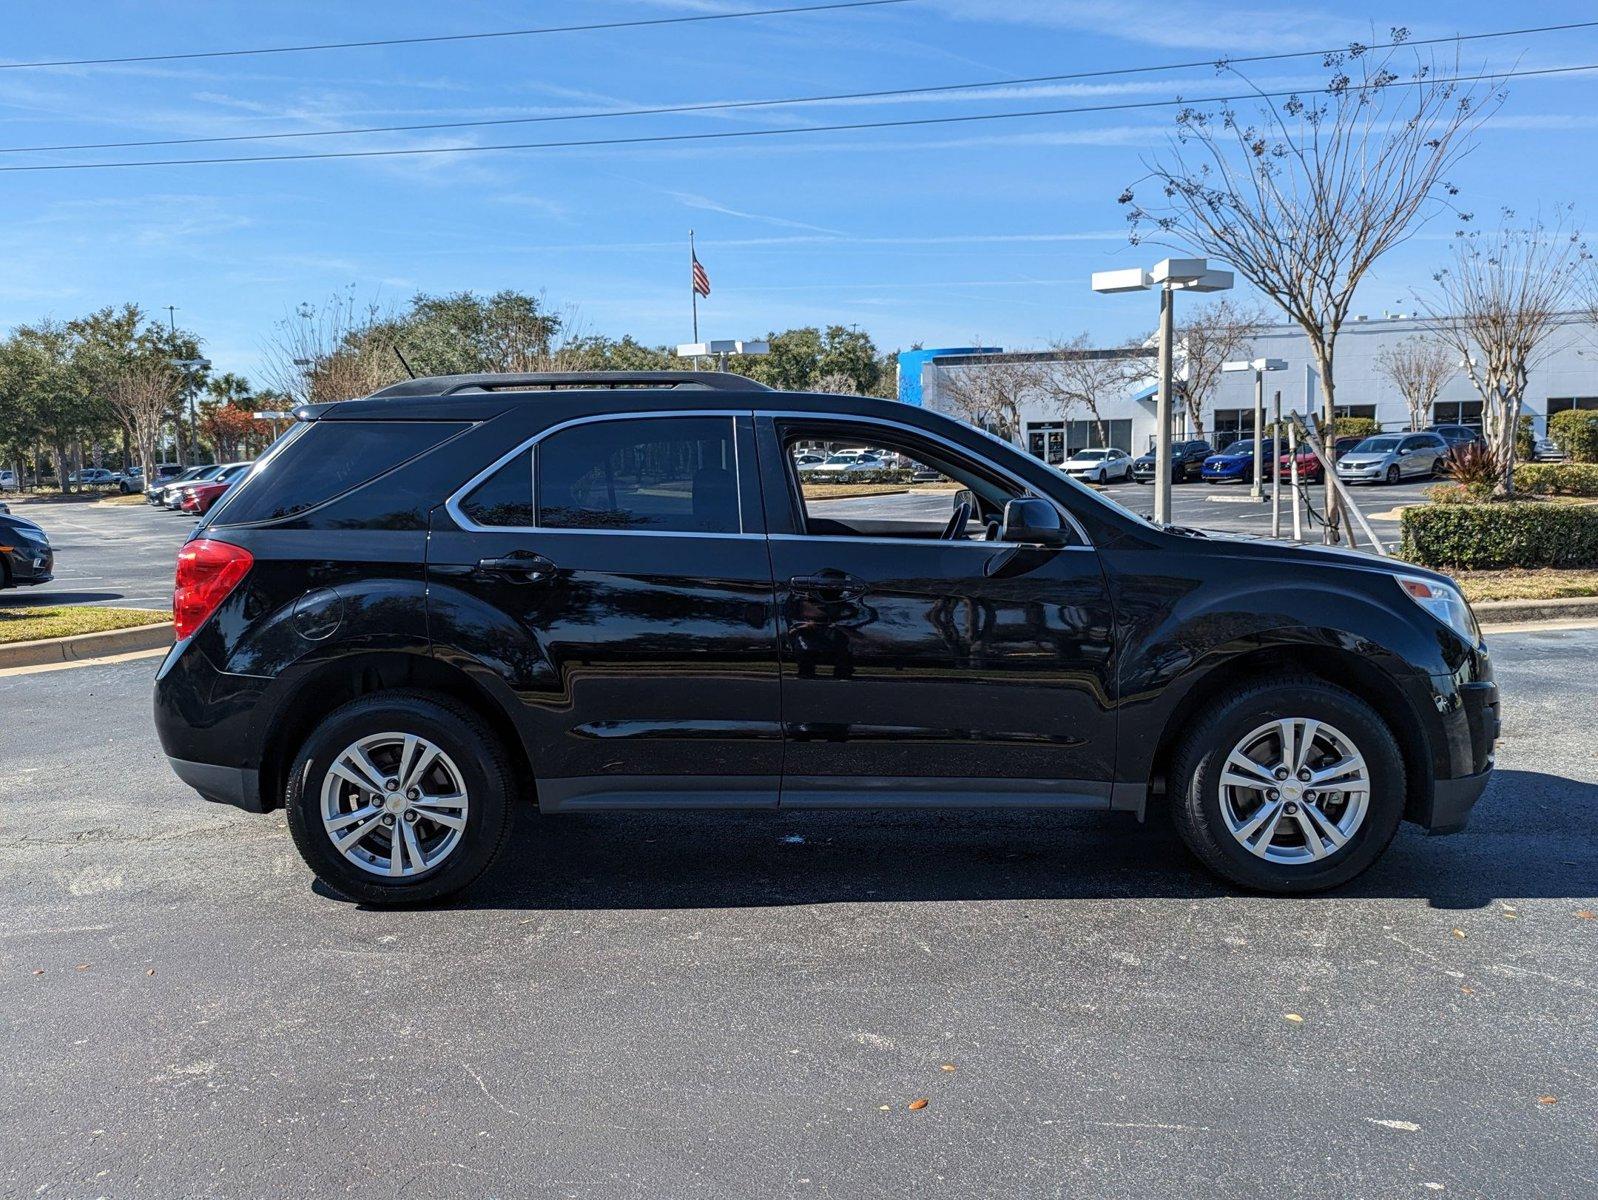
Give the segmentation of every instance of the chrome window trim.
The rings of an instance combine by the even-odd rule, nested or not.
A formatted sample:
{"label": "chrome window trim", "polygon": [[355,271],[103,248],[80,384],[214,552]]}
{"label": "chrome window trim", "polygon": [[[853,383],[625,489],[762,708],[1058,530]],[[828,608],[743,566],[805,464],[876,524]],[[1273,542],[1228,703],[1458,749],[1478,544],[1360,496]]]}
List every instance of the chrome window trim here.
{"label": "chrome window trim", "polygon": [[[596,414],[570,419],[547,428],[526,439],[473,476],[446,499],[444,507],[454,521],[466,532],[510,533],[573,534],[734,539],[764,537],[744,530],[742,468],[736,423],[738,417],[753,415],[748,410],[722,409],[674,409]],[[477,487],[523,452],[530,450],[529,471],[530,491],[536,514],[538,443],[559,432],[580,425],[639,419],[662,419],[704,417],[725,418],[731,425],[734,456],[735,491],[738,498],[739,532],[709,532],[672,530],[572,528],[536,524],[508,526],[481,525],[471,520],[461,508],[462,501]]]}
{"label": "chrome window trim", "polygon": [[[1051,497],[1038,496],[1032,485],[1011,471],[988,458],[937,433],[881,417],[782,410],[755,409],[755,416],[799,420],[835,420],[881,426],[937,443],[960,455],[976,459],[998,475],[1012,482],[1030,496],[1048,501],[1082,541],[1080,546],[1059,547],[1059,549],[1094,549],[1093,545],[1085,530],[1071,513]],[[887,539],[853,538],[843,535],[816,535],[808,534],[768,534],[768,537],[790,539],[796,538],[845,541],[884,541],[899,545],[931,539]],[[1009,543],[970,542],[977,546],[1009,545]]]}

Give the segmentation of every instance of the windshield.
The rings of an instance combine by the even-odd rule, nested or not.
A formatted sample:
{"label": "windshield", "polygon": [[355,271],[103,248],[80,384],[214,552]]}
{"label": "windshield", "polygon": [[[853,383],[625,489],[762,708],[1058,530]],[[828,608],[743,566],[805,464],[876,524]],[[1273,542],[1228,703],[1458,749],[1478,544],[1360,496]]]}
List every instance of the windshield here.
{"label": "windshield", "polygon": [[1098,449],[1081,450],[1073,457],[1083,460],[1096,460],[1103,459],[1106,455],[1107,451]]}
{"label": "windshield", "polygon": [[1401,440],[1397,437],[1371,437],[1366,439],[1353,449],[1355,453],[1386,453],[1397,449]]}
{"label": "windshield", "polygon": [[1252,439],[1232,443],[1225,452],[1230,455],[1235,455],[1252,454],[1254,449],[1254,444]]}
{"label": "windshield", "polygon": [[860,455],[854,454],[836,454],[826,460],[827,464],[832,465],[840,465],[852,463]]}

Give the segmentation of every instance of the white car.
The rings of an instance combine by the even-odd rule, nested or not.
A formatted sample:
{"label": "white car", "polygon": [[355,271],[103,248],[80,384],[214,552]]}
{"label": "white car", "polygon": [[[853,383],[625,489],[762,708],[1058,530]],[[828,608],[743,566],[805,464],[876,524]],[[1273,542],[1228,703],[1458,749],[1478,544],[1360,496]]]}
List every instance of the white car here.
{"label": "white car", "polygon": [[814,474],[854,474],[885,469],[885,464],[875,453],[868,451],[842,451],[831,456],[822,464],[814,468]]}
{"label": "white car", "polygon": [[0,470],[0,491],[7,491],[18,490],[18,481],[14,472],[8,469]]}
{"label": "white car", "polygon": [[1076,452],[1060,466],[1060,470],[1072,478],[1084,481],[1103,484],[1118,480],[1125,480],[1131,478],[1132,458],[1127,452],[1116,448],[1087,448]]}

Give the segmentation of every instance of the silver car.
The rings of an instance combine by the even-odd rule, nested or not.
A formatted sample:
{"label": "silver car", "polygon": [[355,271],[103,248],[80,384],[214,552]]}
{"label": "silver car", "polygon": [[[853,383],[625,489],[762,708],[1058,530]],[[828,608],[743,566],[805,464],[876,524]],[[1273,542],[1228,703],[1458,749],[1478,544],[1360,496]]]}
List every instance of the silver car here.
{"label": "silver car", "polygon": [[1394,485],[1404,478],[1429,477],[1435,474],[1450,448],[1440,435],[1428,432],[1405,434],[1384,434],[1367,438],[1336,461],[1337,478],[1345,482],[1382,482]]}

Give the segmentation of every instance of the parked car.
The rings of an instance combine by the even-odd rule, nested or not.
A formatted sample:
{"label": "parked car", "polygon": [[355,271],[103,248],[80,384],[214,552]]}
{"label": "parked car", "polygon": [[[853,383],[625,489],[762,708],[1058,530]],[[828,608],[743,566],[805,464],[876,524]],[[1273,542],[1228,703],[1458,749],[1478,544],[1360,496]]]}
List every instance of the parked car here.
{"label": "parked car", "polygon": [[1486,445],[1485,439],[1479,430],[1468,426],[1456,424],[1435,424],[1425,432],[1434,433],[1443,438],[1449,449],[1468,444],[1475,444],[1484,449]]}
{"label": "parked car", "polygon": [[231,484],[240,479],[252,466],[252,462],[237,462],[225,466],[209,479],[192,482],[172,490],[177,499],[176,507],[185,512],[200,515],[208,511]]}
{"label": "parked car", "polygon": [[0,588],[47,583],[53,578],[54,553],[44,530],[34,522],[6,511],[0,513]]}
{"label": "parked car", "polygon": [[1344,455],[1361,443],[1365,438],[1361,436],[1344,436],[1336,439],[1330,451],[1332,460],[1334,464]]}
{"label": "parked car", "polygon": [[186,487],[214,480],[220,477],[225,468],[224,464],[213,464],[200,470],[192,479],[181,485],[168,487],[165,491],[162,502],[167,509],[174,511],[180,511],[183,492]]}
{"label": "parked car", "polygon": [[150,481],[145,489],[145,495],[148,503],[158,506],[164,502],[164,491],[168,486],[187,482],[196,477],[203,468],[198,466],[186,468],[182,468],[172,464],[162,464],[156,468],[154,479]]}
{"label": "parked car", "polygon": [[172,500],[174,495],[178,493],[183,485],[208,479],[220,469],[218,463],[187,468],[176,475],[165,481],[158,480],[145,491],[149,502],[161,507],[173,507]]}
{"label": "parked car", "polygon": [[[1361,553],[1157,527],[982,431],[932,411],[874,398],[779,393],[733,375],[666,372],[422,378],[342,403],[301,407],[292,430],[201,520],[177,559],[173,646],[156,674],[154,722],[175,773],[204,796],[259,811],[284,805],[295,846],[331,890],[374,904],[431,901],[470,884],[502,850],[514,805],[534,803],[547,815],[618,808],[706,808],[709,827],[729,808],[1027,805],[1144,815],[1154,802],[1204,864],[1243,887],[1301,893],[1345,883],[1378,859],[1403,819],[1442,833],[1462,829],[1489,776],[1500,711],[1488,658],[1469,606],[1446,575]],[[811,514],[786,447],[798,441],[855,439],[890,447],[960,482],[948,517]]]}
{"label": "parked car", "polygon": [[886,465],[875,453],[857,450],[840,452],[827,458],[825,462],[813,470],[815,475],[842,475],[857,474],[886,469]]}
{"label": "parked car", "polygon": [[1565,452],[1555,439],[1548,437],[1541,437],[1534,440],[1532,457],[1534,461],[1562,461],[1566,456]]}
{"label": "parked car", "polygon": [[1344,482],[1382,482],[1395,485],[1404,477],[1430,477],[1436,474],[1451,447],[1438,433],[1424,432],[1407,434],[1386,434],[1369,437],[1335,462],[1337,477]]}
{"label": "parked car", "polygon": [[[1173,441],[1172,448],[1172,482],[1179,483],[1199,478],[1204,460],[1214,451],[1209,442],[1202,440]],[[1152,483],[1157,470],[1156,451],[1152,450],[1132,460],[1131,477],[1139,483]]]}
{"label": "parked car", "polygon": [[910,481],[914,483],[934,483],[943,481],[945,477],[941,471],[934,467],[919,463],[912,463],[910,468],[911,472]]}
{"label": "parked car", "polygon": [[1297,460],[1297,476],[1300,482],[1318,482],[1324,477],[1324,470],[1319,457],[1307,446],[1300,445],[1295,453],[1281,453],[1278,458],[1278,468],[1279,478],[1284,481],[1290,481],[1293,477],[1294,458]]}
{"label": "parked car", "polygon": [[[1207,457],[1202,463],[1201,478],[1209,484],[1231,481],[1252,482],[1254,475],[1254,439],[1243,439],[1233,443],[1221,451]],[[1262,468],[1268,478],[1269,464],[1275,455],[1274,444],[1271,439],[1263,439],[1262,444]]]}
{"label": "parked car", "polygon": [[69,475],[69,482],[88,487],[106,487],[113,486],[115,482],[114,474],[111,470],[103,468],[85,468]]}
{"label": "parked car", "polygon": [[1128,452],[1115,448],[1093,447],[1076,451],[1060,465],[1060,470],[1068,476],[1075,479],[1102,484],[1130,479],[1132,470],[1132,461]]}
{"label": "parked car", "polygon": [[0,491],[10,491],[19,490],[19,483],[17,478],[15,472],[9,469],[0,470]]}
{"label": "parked car", "polygon": [[827,456],[818,452],[803,452],[795,454],[794,459],[797,470],[802,473],[819,467],[827,461]]}

